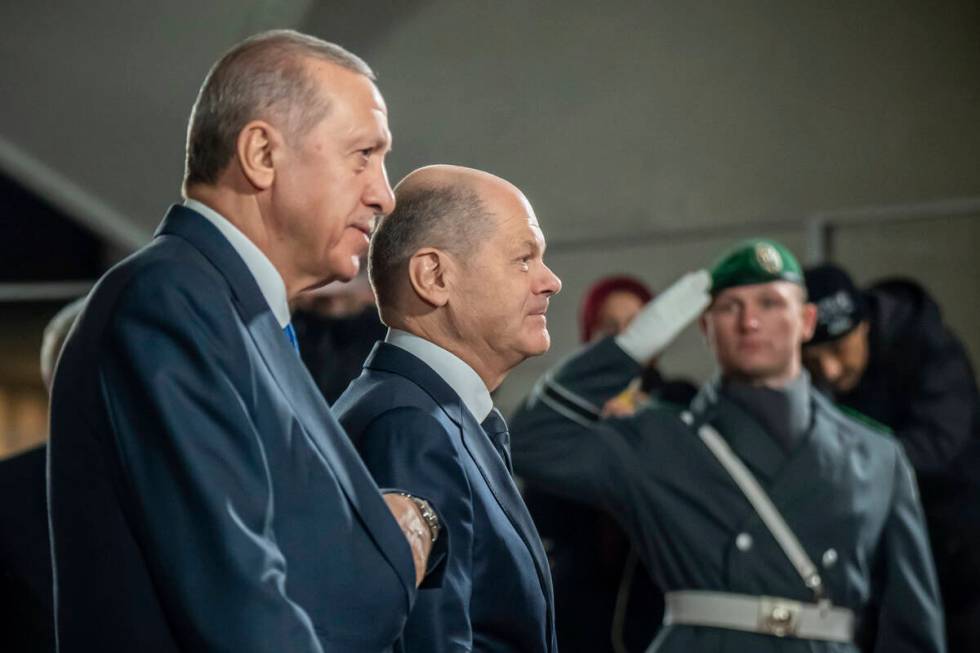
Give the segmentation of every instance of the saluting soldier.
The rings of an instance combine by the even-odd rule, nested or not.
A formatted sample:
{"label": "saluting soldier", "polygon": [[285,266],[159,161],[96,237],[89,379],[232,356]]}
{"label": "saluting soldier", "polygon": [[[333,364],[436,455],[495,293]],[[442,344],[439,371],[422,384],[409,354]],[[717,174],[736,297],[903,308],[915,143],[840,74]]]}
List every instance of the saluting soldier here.
{"label": "saluting soldier", "polygon": [[[623,333],[587,347],[545,375],[511,423],[514,462],[518,474],[560,493],[604,507],[621,520],[657,584],[665,590],[664,626],[650,651],[815,651],[944,652],[942,609],[914,477],[905,455],[893,439],[845,416],[811,387],[800,360],[800,345],[814,333],[816,310],[807,300],[799,263],[787,249],[774,241],[759,239],[739,243],[707,271],[688,274],[646,307]],[[703,387],[686,411],[653,405],[628,418],[600,420],[601,406],[618,392],[691,321],[696,318],[720,369],[717,378]],[[863,641],[863,627],[875,624],[875,643]]]}

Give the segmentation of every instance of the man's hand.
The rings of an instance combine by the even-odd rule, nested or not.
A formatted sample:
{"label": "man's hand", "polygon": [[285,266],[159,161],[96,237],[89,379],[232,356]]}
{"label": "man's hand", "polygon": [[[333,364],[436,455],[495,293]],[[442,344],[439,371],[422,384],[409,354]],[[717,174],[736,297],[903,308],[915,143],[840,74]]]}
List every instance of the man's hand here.
{"label": "man's hand", "polygon": [[644,364],[657,355],[691,322],[698,317],[711,301],[710,290],[712,281],[709,273],[703,269],[685,275],[644,307],[623,332],[616,337],[617,344],[637,362]]}
{"label": "man's hand", "polygon": [[601,415],[605,418],[612,417],[629,417],[635,414],[640,406],[649,400],[649,396],[640,389],[640,379],[635,379],[626,389],[618,395],[608,400],[603,407]]}
{"label": "man's hand", "polygon": [[415,566],[416,586],[420,585],[425,575],[429,556],[433,542],[429,528],[422,516],[419,508],[413,500],[405,496],[393,493],[386,493],[382,496],[406,538],[411,549]]}

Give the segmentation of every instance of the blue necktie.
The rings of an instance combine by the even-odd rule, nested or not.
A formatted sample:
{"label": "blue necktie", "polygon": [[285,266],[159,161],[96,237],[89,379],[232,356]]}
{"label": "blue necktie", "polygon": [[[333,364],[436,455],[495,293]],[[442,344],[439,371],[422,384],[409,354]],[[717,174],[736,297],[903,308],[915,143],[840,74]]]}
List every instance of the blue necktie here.
{"label": "blue necktie", "polygon": [[505,420],[500,412],[497,408],[493,408],[490,413],[484,420],[481,425],[491,441],[494,447],[502,459],[508,471],[512,474],[513,470],[510,452],[510,438],[508,428]]}
{"label": "blue necktie", "polygon": [[288,323],[283,329],[284,333],[289,341],[291,345],[298,354],[299,352],[299,346],[295,330],[291,323]]}

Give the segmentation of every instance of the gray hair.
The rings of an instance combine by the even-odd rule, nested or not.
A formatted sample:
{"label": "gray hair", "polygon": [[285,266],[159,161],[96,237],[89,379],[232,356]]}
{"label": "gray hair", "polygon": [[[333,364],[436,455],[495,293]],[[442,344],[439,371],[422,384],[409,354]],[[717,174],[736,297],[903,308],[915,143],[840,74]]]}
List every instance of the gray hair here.
{"label": "gray hair", "polygon": [[313,58],[331,63],[374,80],[374,73],[363,60],[338,45],[291,30],[271,30],[254,35],[235,46],[217,61],[206,77],[191,112],[187,135],[184,187],[195,184],[214,184],[233,156],[239,132],[251,120],[258,118],[282,120],[286,138],[296,138],[304,134],[321,120],[329,110],[330,98],[323,94],[309,74],[305,59]]}
{"label": "gray hair", "polygon": [[488,238],[493,226],[493,217],[475,191],[467,186],[415,186],[408,190],[396,191],[396,209],[381,220],[372,238],[368,258],[370,279],[383,317],[384,309],[396,305],[400,286],[407,280],[408,262],[420,248],[431,247],[446,251],[463,260],[474,253],[478,244]]}

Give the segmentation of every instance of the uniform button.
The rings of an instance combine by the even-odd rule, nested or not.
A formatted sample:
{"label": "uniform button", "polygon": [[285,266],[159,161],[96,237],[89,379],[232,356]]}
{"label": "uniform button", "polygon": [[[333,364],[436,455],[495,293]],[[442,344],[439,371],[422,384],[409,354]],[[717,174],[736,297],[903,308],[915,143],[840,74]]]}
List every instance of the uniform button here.
{"label": "uniform button", "polygon": [[735,540],[735,544],[737,549],[744,552],[750,550],[753,544],[753,540],[751,535],[747,533],[743,532],[738,535]]}
{"label": "uniform button", "polygon": [[825,568],[829,568],[835,565],[838,559],[838,555],[835,549],[831,548],[825,551],[822,556],[822,563]]}

